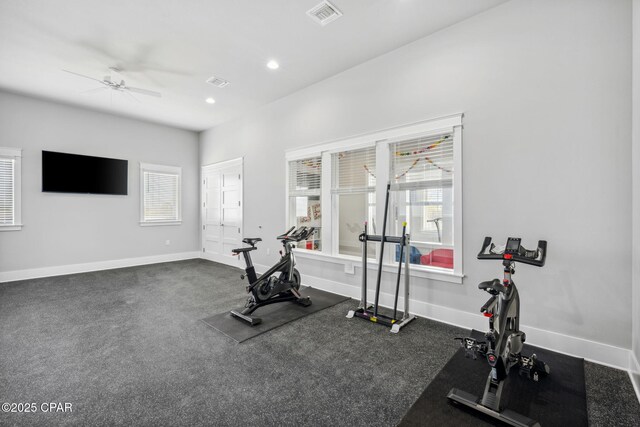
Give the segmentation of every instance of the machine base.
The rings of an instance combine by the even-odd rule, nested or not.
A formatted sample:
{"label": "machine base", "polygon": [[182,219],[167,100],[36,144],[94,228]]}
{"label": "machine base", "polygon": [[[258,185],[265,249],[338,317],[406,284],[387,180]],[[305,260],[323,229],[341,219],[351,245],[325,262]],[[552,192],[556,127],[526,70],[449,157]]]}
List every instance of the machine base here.
{"label": "machine base", "polygon": [[254,305],[246,308],[241,312],[235,310],[231,310],[230,313],[233,317],[244,321],[248,323],[252,326],[258,325],[262,322],[261,318],[250,316],[251,313],[263,306],[275,303],[291,301],[292,302],[300,305],[306,307],[310,306],[313,303],[309,297],[299,297],[293,294],[273,298]]}
{"label": "machine base", "polygon": [[246,322],[252,326],[259,325],[262,321],[262,319],[257,317],[246,315],[239,312],[235,310],[231,310],[230,313],[232,316],[236,318]]}
{"label": "machine base", "polygon": [[376,317],[373,312],[368,309],[358,308],[358,309],[349,311],[346,316],[348,318],[358,317],[370,321],[374,323],[378,323],[391,328],[390,333],[398,333],[402,327],[405,326],[417,317],[413,315],[406,315],[401,319],[395,319],[391,317],[379,314]]}
{"label": "machine base", "polygon": [[500,412],[495,411],[486,407],[479,403],[481,401],[478,397],[464,391],[454,388],[449,393],[447,397],[454,402],[462,404],[499,420],[513,426],[522,427],[540,427],[540,424],[536,421],[523,415],[517,413],[508,409],[505,409]]}

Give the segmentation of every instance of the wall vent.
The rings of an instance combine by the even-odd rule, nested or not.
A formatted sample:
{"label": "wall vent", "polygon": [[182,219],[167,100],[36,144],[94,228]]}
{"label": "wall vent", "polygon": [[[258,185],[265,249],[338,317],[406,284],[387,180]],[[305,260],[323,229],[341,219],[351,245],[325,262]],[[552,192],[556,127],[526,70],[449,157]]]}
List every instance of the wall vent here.
{"label": "wall vent", "polygon": [[307,10],[307,15],[311,17],[315,21],[321,25],[324,26],[342,16],[342,13],[332,4],[327,1],[323,1],[323,2],[317,5],[308,11]]}
{"label": "wall vent", "polygon": [[224,79],[217,77],[213,76],[206,80],[206,82],[215,86],[219,88],[223,88],[229,85],[231,83],[230,82]]}

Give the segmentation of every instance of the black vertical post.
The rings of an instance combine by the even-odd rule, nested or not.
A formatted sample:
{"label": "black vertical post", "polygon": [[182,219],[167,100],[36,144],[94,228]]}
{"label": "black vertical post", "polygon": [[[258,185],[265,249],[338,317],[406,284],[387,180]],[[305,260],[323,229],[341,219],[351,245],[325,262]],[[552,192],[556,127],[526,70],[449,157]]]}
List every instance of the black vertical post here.
{"label": "black vertical post", "polygon": [[393,315],[393,319],[397,319],[397,307],[399,294],[400,280],[403,262],[403,255],[409,257],[410,255],[410,248],[407,248],[407,252],[408,253],[404,254],[404,248],[406,244],[406,222],[404,222],[401,235],[402,237],[400,245],[400,255],[398,263],[398,270],[396,287],[395,294],[394,306]]}
{"label": "black vertical post", "polygon": [[379,263],[377,278],[376,291],[375,296],[374,315],[376,318],[378,314],[379,298],[381,282],[381,278],[383,265],[383,257],[385,242],[385,237],[387,221],[389,199],[390,189],[390,183],[387,184],[385,202],[384,217],[382,229]]}
{"label": "black vertical post", "polygon": [[368,225],[368,221],[364,221],[364,230],[360,237],[363,245],[362,250],[362,285],[361,304],[363,311],[367,311],[367,253]]}

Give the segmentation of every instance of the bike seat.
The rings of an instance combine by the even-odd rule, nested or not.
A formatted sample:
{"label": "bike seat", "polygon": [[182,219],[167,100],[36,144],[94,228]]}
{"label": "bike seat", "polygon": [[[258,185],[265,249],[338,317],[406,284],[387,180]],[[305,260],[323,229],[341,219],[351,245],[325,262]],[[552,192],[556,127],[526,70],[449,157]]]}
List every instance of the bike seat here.
{"label": "bike seat", "polygon": [[252,246],[250,247],[246,247],[233,249],[232,252],[233,253],[237,254],[254,250],[258,249],[257,248]]}
{"label": "bike seat", "polygon": [[508,289],[501,283],[499,279],[494,279],[490,281],[481,282],[478,286],[479,289],[484,290],[494,295],[496,295],[501,292],[504,293]]}
{"label": "bike seat", "polygon": [[262,239],[260,238],[245,238],[241,241],[248,244],[252,246],[255,246],[256,243],[262,241]]}

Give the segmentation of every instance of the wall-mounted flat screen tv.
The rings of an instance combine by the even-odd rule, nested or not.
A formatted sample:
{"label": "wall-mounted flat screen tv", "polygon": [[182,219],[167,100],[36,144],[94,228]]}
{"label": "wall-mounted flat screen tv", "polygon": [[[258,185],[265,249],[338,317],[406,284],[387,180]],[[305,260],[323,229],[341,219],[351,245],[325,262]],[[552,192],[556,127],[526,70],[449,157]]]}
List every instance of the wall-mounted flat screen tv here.
{"label": "wall-mounted flat screen tv", "polygon": [[46,151],[42,151],[42,192],[49,192],[96,194],[127,195],[128,183],[128,161],[124,160],[65,153]]}

